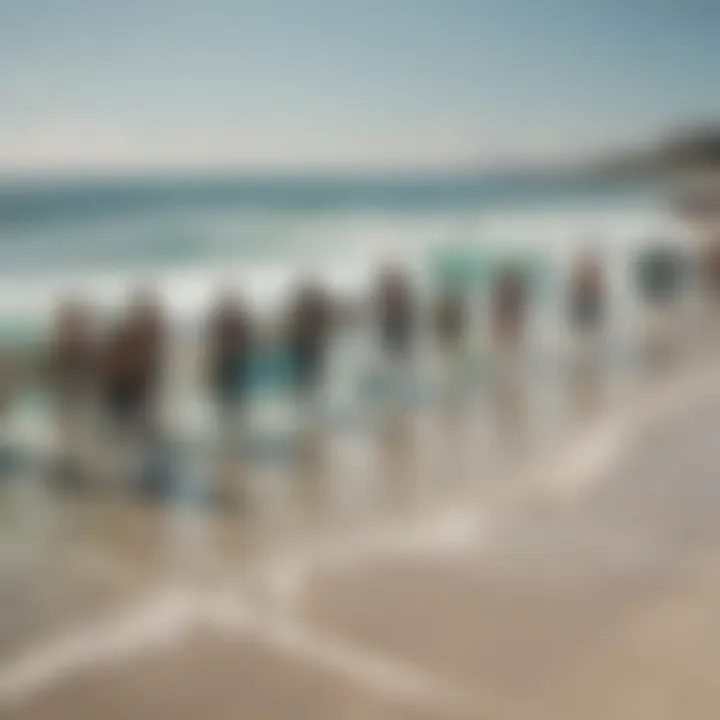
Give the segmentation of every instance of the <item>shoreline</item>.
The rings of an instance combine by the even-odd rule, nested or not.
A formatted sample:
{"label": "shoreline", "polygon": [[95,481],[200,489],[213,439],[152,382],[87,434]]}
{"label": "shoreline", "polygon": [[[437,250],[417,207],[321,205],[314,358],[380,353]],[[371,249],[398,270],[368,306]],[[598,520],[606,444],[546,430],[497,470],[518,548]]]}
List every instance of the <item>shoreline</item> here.
{"label": "shoreline", "polygon": [[[646,377],[634,396],[626,398],[625,408],[606,411],[585,427],[587,442],[576,443],[578,432],[560,436],[542,452],[506,466],[495,493],[483,478],[476,478],[453,500],[441,501],[448,488],[439,476],[437,503],[429,494],[431,513],[422,512],[422,503],[406,517],[389,515],[384,530],[369,517],[357,525],[357,537],[353,541],[353,523],[341,523],[333,532],[320,532],[316,545],[303,546],[292,530],[273,539],[249,565],[253,551],[242,539],[238,519],[212,519],[200,508],[179,508],[173,520],[167,508],[117,507],[110,504],[91,526],[86,523],[102,509],[91,502],[75,508],[86,521],[75,529],[76,541],[120,532],[117,520],[144,514],[158,532],[159,575],[116,571],[124,566],[117,553],[137,532],[138,524],[129,524],[111,544],[95,544],[96,558],[88,556],[83,570],[122,588],[151,587],[150,600],[130,604],[124,616],[100,612],[101,624],[75,623],[65,645],[42,642],[24,660],[0,662],[0,694],[20,712],[46,705],[61,707],[72,698],[83,698],[83,691],[72,690],[83,677],[89,687],[106,681],[93,677],[133,674],[134,659],[155,658],[163,637],[184,637],[191,646],[198,642],[198,628],[218,628],[220,635],[211,634],[210,649],[226,642],[238,649],[245,647],[246,637],[266,638],[275,658],[296,647],[301,667],[324,666],[322,688],[338,688],[339,678],[347,673],[352,687],[364,688],[381,698],[396,698],[400,706],[422,704],[428,692],[441,717],[465,717],[454,701],[463,696],[471,717],[477,709],[512,710],[510,717],[525,720],[523,694],[508,698],[504,682],[494,686],[501,669],[490,660],[480,684],[469,684],[471,665],[460,672],[442,667],[443,654],[427,655],[425,640],[417,646],[421,660],[401,652],[397,665],[428,679],[429,685],[422,692],[405,685],[391,672],[381,684],[363,663],[381,662],[380,637],[387,636],[390,643],[407,643],[405,632],[414,627],[413,637],[432,639],[417,626],[406,604],[404,620],[397,615],[404,594],[391,598],[407,581],[421,589],[417,600],[427,613],[423,597],[458,603],[465,593],[475,597],[481,616],[469,615],[466,604],[454,610],[458,617],[474,617],[484,628],[483,611],[505,623],[515,616],[517,603],[527,613],[547,612],[544,605],[534,606],[510,585],[506,610],[492,606],[492,595],[476,597],[462,577],[480,562],[485,583],[499,583],[512,568],[493,565],[496,552],[522,552],[521,533],[508,545],[507,533],[518,523],[531,534],[547,524],[547,532],[556,525],[555,516],[571,518],[578,508],[595,508],[594,497],[610,491],[623,493],[622,485],[610,480],[635,452],[648,453],[646,435],[650,428],[683,426],[696,412],[697,404],[716,406],[720,388],[712,357],[687,365],[679,377],[680,385],[669,386],[662,376]],[[624,557],[622,539],[608,535],[599,527],[600,536],[590,535],[578,546],[569,535],[564,554],[602,553],[605,562],[619,563]],[[607,622],[593,619],[591,599],[581,594],[571,623]],[[410,460],[424,444],[391,451],[390,468],[398,468],[397,460]],[[538,654],[537,648],[519,668],[511,687],[524,687],[529,692],[523,669]],[[631,580],[620,577],[603,590],[609,599]],[[630,606],[661,591],[652,584],[637,597],[630,595]],[[522,646],[522,634],[508,632],[508,648]],[[547,638],[538,640],[550,653],[562,651],[564,640],[557,647]],[[227,688],[216,699],[233,697],[236,708],[244,701]],[[565,555],[549,555],[542,562],[562,566]],[[594,443],[613,427],[617,441]],[[432,424],[420,438],[438,437],[439,427]],[[594,573],[593,565],[581,570],[572,565],[571,576]],[[476,415],[465,417],[465,426],[479,431]],[[410,464],[404,468],[416,485],[423,485]],[[190,665],[204,674],[210,666],[197,659]],[[147,564],[149,547],[140,542],[138,552]],[[280,677],[274,660],[266,670],[270,677]],[[396,485],[403,481],[395,469],[387,476]],[[337,467],[330,470],[329,481],[343,478]],[[154,695],[162,708],[172,697]],[[373,593],[384,599],[381,607],[369,599]],[[582,623],[575,629],[582,639],[588,631]],[[556,577],[548,571],[546,581],[553,589]],[[436,620],[452,626],[451,614]],[[302,473],[286,480],[301,485]],[[468,447],[471,437],[463,435],[458,441]],[[388,622],[395,622],[399,636],[389,630]],[[585,461],[575,462],[573,453],[587,456]],[[431,464],[427,471],[432,475],[440,468]],[[371,595],[356,595],[361,586]],[[548,620],[555,629],[559,618]],[[427,571],[430,585],[421,580]],[[273,522],[264,529],[274,533]]]}

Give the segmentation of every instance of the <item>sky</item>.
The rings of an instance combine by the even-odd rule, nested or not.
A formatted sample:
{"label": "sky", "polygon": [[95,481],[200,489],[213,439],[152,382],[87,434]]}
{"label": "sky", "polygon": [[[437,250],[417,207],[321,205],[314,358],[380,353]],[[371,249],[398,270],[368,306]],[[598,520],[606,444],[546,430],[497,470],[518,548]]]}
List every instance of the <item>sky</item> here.
{"label": "sky", "polygon": [[273,0],[0,0],[0,170],[169,168],[310,169],[384,169],[445,168],[563,160],[646,141],[683,124],[720,118],[720,96],[715,85],[720,69],[720,3],[713,0]]}

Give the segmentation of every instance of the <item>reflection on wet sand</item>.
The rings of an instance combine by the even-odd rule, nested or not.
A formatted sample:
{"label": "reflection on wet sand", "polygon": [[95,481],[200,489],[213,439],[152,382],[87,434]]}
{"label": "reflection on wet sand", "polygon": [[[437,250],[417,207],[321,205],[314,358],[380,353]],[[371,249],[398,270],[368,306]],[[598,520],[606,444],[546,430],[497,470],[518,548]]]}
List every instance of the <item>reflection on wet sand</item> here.
{"label": "reflection on wet sand", "polygon": [[[379,525],[437,514],[443,507],[488,501],[516,469],[531,462],[535,452],[542,449],[533,438],[534,427],[530,420],[529,405],[537,402],[530,379],[518,363],[479,397],[480,405],[470,408],[449,404],[441,408],[425,409],[397,405],[387,411],[381,428],[346,431],[306,431],[293,457],[265,463],[236,454],[225,461],[223,483],[233,486],[239,501],[234,510],[221,512],[208,503],[187,511],[209,526],[208,542],[217,542],[220,555],[237,562],[322,538],[331,543],[333,538],[355,531],[371,532]],[[572,365],[563,391],[570,397],[573,418],[589,422],[603,413],[603,375],[601,365],[588,357]]]}
{"label": "reflection on wet sand", "polygon": [[568,392],[572,415],[578,422],[587,423],[599,417],[602,412],[605,400],[602,367],[601,362],[594,356],[590,354],[581,354],[571,363],[568,380]]}
{"label": "reflection on wet sand", "polygon": [[[482,502],[483,494],[515,467],[532,462],[535,431],[530,409],[538,403],[537,384],[517,356],[513,362],[498,362],[496,380],[475,390],[477,397],[472,407],[452,403],[426,408],[400,404],[386,408],[382,424],[345,430],[303,428],[297,449],[287,457],[259,458],[243,451],[241,444],[227,439],[216,449],[199,453],[195,448],[174,452],[174,490],[168,501],[141,504],[110,494],[104,497],[55,498],[42,481],[9,483],[8,490],[22,495],[34,487],[44,497],[27,499],[23,512],[38,516],[21,524],[36,544],[43,536],[31,529],[39,523],[44,533],[88,544],[111,555],[124,554],[129,563],[142,566],[147,575],[165,576],[164,563],[200,574],[202,564],[220,567],[224,558],[239,564],[255,554],[269,552],[315,536],[339,534],[351,527],[360,528],[402,517],[422,516],[447,503]],[[567,394],[574,419],[588,421],[601,415],[605,408],[603,364],[590,352],[571,364],[562,392]],[[222,558],[208,563],[207,557]]]}
{"label": "reflection on wet sand", "polygon": [[[167,584],[193,592],[247,577],[252,567],[275,568],[273,574],[247,591],[262,591],[259,602],[276,612],[287,611],[285,593],[305,577],[315,548],[337,549],[337,557],[354,557],[365,550],[380,553],[385,544],[419,543],[418,535],[425,533],[428,546],[448,541],[449,530],[432,522],[444,507],[476,512],[491,511],[498,497],[484,492],[495,478],[497,468],[531,463],[537,448],[530,440],[533,430],[527,409],[537,401],[537,385],[519,364],[491,387],[480,388],[474,405],[424,408],[410,405],[392,407],[380,428],[326,431],[305,429],[295,454],[257,457],[228,449],[221,462],[186,464],[184,454],[176,458],[185,471],[176,482],[196,489],[191,494],[179,490],[169,502],[141,504],[71,496],[60,506],[49,492],[40,503],[36,496],[25,509],[37,513],[42,506],[83,519],[71,529],[79,545],[93,545],[97,555],[82,558],[85,570],[110,579],[121,589],[102,604],[109,607],[130,588],[157,587]],[[558,390],[572,398],[574,413],[587,419],[603,416],[602,390],[605,379],[602,365],[589,357],[573,365]],[[229,508],[212,500],[216,493],[197,493],[197,487],[232,488],[238,502]],[[66,578],[54,576],[52,593],[56,595],[62,583],[77,582],[69,572]],[[36,557],[48,559],[47,547],[53,543],[46,535]],[[363,538],[345,550],[342,542],[351,537]],[[58,532],[48,519],[39,520],[48,532]],[[415,524],[393,535],[388,529],[402,527],[407,520]],[[297,558],[297,565],[282,559],[289,555]],[[388,613],[398,609],[389,600]],[[485,677],[494,677],[490,665]]]}
{"label": "reflection on wet sand", "polygon": [[501,357],[498,367],[498,377],[492,389],[492,413],[496,442],[502,456],[511,456],[516,453],[522,453],[527,444],[530,427],[528,420],[528,391],[527,384],[528,380],[517,355],[513,355],[509,358]]}

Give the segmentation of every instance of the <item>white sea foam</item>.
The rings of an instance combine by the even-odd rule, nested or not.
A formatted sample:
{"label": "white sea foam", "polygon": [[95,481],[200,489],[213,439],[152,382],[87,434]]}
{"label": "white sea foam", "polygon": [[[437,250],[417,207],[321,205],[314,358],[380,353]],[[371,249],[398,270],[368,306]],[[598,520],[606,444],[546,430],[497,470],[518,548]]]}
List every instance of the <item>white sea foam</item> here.
{"label": "white sea foam", "polygon": [[[182,262],[172,256],[172,243],[168,243],[167,257],[153,257],[151,262],[118,270],[123,265],[110,263],[74,271],[65,264],[54,270],[52,244],[40,245],[34,250],[32,270],[14,268],[12,263],[3,263],[6,269],[0,273],[0,321],[18,318],[40,325],[59,296],[71,292],[90,298],[98,306],[112,308],[119,305],[137,283],[152,282],[173,316],[190,317],[205,309],[220,285],[240,286],[244,295],[260,310],[271,312],[281,304],[298,276],[318,278],[340,293],[363,294],[369,287],[378,263],[400,261],[424,278],[430,254],[437,247],[456,243],[502,253],[520,249],[534,249],[562,270],[575,248],[590,241],[602,245],[612,263],[620,266],[640,241],[658,236],[687,241],[687,230],[659,208],[586,206],[525,209],[521,211],[469,211],[372,215],[354,213],[308,218],[307,214],[285,217],[260,233],[256,216],[250,214],[251,239],[278,234],[275,250],[260,254],[243,245],[248,228],[237,218],[236,242],[223,241],[224,256],[210,240],[205,260],[201,256]],[[0,248],[0,263],[5,253],[12,257],[13,248]],[[230,220],[225,217],[223,226],[228,234]]]}

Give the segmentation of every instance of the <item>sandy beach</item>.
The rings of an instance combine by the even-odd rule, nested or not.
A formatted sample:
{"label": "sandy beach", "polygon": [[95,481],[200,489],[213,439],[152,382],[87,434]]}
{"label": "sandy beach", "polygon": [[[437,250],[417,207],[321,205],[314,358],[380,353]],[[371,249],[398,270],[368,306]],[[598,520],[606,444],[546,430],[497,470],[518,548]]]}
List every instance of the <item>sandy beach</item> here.
{"label": "sandy beach", "polygon": [[[607,378],[596,387],[585,376],[568,396],[567,383],[528,383],[522,396],[455,412],[430,410],[402,415],[379,437],[332,435],[316,440],[315,451],[294,466],[236,467],[225,482],[239,500],[228,509],[143,504],[130,500],[58,495],[39,483],[19,493],[17,483],[4,484],[2,623],[0,627],[0,717],[17,719],[118,717],[309,718],[674,718],[692,706],[692,718],[713,717],[720,695],[710,669],[717,658],[715,603],[720,595],[716,424],[720,418],[720,382],[710,357],[613,386]],[[540,391],[580,403],[552,414]]]}

